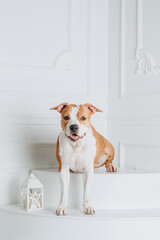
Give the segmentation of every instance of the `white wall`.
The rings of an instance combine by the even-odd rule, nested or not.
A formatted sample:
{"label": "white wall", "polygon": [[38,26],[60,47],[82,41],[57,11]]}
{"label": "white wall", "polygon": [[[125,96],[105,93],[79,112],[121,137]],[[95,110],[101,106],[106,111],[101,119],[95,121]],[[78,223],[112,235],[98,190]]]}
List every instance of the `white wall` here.
{"label": "white wall", "polygon": [[57,113],[48,109],[62,102],[66,101],[72,103],[83,103],[90,102],[105,112],[93,117],[94,126],[107,137],[107,40],[107,15],[108,3],[104,0],[100,1],[82,0],[39,0],[31,1],[7,0],[0,3],[0,101],[0,183],[0,188],[2,192],[0,199],[1,204],[17,201],[17,195],[19,187],[29,170],[33,168],[45,168],[57,166],[55,154],[56,139],[60,130],[60,115]]}
{"label": "white wall", "polygon": [[160,9],[160,1],[156,0],[120,0],[109,1],[109,54],[108,67],[109,65],[108,88],[108,135],[112,140],[115,146],[118,160],[121,167],[148,169],[160,171],[160,85],[160,57],[159,44],[160,40],[159,27],[160,17],[159,13]]}
{"label": "white wall", "polygon": [[59,115],[53,111],[49,111],[50,108],[64,101],[72,103],[81,103],[90,102],[103,110],[103,114],[93,115],[93,123],[96,128],[113,143],[116,149],[115,165],[124,167],[160,170],[160,166],[158,157],[160,152],[160,112],[159,108],[160,98],[160,76],[159,64],[160,60],[159,43],[160,37],[158,29],[160,2],[156,0],[99,0],[37,0],[33,1],[7,0],[0,3],[0,112],[0,188],[2,192],[0,203],[16,202],[19,186],[31,168],[52,167],[57,166],[55,155],[55,145],[57,136],[60,130]]}

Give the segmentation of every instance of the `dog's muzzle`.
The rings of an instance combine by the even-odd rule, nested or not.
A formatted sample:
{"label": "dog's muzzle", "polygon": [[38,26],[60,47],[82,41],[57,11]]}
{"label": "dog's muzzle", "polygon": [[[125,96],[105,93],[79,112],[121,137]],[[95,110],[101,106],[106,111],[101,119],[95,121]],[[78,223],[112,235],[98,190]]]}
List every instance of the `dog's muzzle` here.
{"label": "dog's muzzle", "polygon": [[84,135],[82,136],[77,135],[79,134],[73,133],[69,136],[68,137],[66,133],[65,135],[72,141],[75,142],[81,139],[85,136],[86,136],[86,133],[82,134]]}

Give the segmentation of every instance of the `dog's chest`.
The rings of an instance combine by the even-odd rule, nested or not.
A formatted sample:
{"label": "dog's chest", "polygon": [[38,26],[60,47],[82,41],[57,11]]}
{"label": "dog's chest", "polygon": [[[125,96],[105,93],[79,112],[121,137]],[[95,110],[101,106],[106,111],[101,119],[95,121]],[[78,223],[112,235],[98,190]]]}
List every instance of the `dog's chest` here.
{"label": "dog's chest", "polygon": [[64,138],[62,142],[62,140],[61,138],[60,144],[60,148],[62,165],[68,165],[71,170],[77,172],[83,172],[85,168],[86,169],[89,169],[93,167],[95,155],[96,153],[96,139],[92,136],[94,135],[88,135],[84,142],[83,141],[79,144],[73,144],[71,145],[69,141],[68,143],[68,139]]}
{"label": "dog's chest", "polygon": [[[92,163],[94,159],[94,156],[91,154],[93,153],[89,152],[89,148],[88,151],[84,150],[78,151],[78,149],[72,152],[70,157],[69,164],[71,170],[77,172],[84,172],[82,171],[87,168],[91,165],[91,161]],[[92,155],[93,157],[91,157],[88,155]]]}

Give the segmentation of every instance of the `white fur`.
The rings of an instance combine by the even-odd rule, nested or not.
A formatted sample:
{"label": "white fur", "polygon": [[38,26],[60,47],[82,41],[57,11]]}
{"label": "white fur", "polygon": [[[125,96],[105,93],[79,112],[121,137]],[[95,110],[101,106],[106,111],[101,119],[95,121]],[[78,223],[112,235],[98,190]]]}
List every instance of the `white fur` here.
{"label": "white fur", "polygon": [[[76,116],[79,109],[80,108],[76,107],[72,109],[71,115],[71,119],[68,124],[67,128],[66,133],[62,130],[59,136],[59,153],[61,158],[62,168],[60,173],[61,189],[61,198],[59,207],[56,214],[61,215],[66,214],[66,210],[68,206],[68,198],[69,178],[69,174],[70,176],[69,170],[79,172],[83,172],[84,186],[83,204],[86,214],[89,210],[92,214],[94,211],[92,207],[91,197],[92,179],[93,173],[94,159],[96,152],[96,140],[93,136],[91,130],[87,128],[82,124],[80,124]],[[87,134],[76,142],[72,142],[66,135],[70,134],[69,126],[72,124],[78,124],[79,128],[79,135],[81,136],[85,133]]]}
{"label": "white fur", "polygon": [[60,176],[61,192],[61,197],[59,207],[57,210],[57,214],[59,215],[63,215],[67,214],[68,202],[68,192],[69,186],[70,176],[69,169],[67,168],[63,168],[61,171]]}
{"label": "white fur", "polygon": [[95,165],[96,169],[97,168],[101,166],[105,163],[108,158],[109,157],[105,154],[102,154],[99,158]]}
{"label": "white fur", "polygon": [[71,132],[70,131],[70,126],[74,124],[77,124],[79,128],[78,136],[79,134],[79,136],[83,136],[84,134],[88,129],[89,128],[86,128],[82,123],[81,125],[77,118],[77,114],[79,110],[79,106],[77,104],[77,106],[72,108],[72,110],[70,114],[70,121],[68,122],[66,132],[67,136],[69,136]]}
{"label": "white fur", "polygon": [[70,170],[74,171],[83,172],[84,170],[88,170],[92,167],[93,168],[95,154],[96,152],[96,141],[91,132],[91,129],[87,129],[86,134],[86,136],[76,142],[72,142],[70,139],[66,137],[65,133],[62,130],[59,137],[59,153],[61,157],[62,167],[62,168],[68,166]]}

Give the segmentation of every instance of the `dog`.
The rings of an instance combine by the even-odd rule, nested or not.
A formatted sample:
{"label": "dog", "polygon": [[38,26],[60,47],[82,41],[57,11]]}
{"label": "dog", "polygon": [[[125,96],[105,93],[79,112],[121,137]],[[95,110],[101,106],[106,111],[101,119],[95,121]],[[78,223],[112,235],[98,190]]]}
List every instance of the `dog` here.
{"label": "dog", "polygon": [[83,172],[84,189],[83,200],[84,214],[94,214],[95,211],[92,205],[91,193],[92,179],[94,171],[94,168],[98,168],[105,165],[107,172],[115,172],[118,170],[113,166],[112,162],[114,158],[114,148],[110,142],[106,140],[103,136],[98,133],[91,124],[90,121],[92,114],[102,111],[92,105],[88,103],[80,105],[71,104],[67,103],[62,103],[57,106],[50,109],[51,110],[57,110],[61,115],[61,124],[62,130],[59,135],[57,140],[56,151],[56,156],[59,163],[59,167],[61,188],[61,197],[59,206],[56,212],[57,215],[61,216],[67,214],[68,202],[68,194],[70,174],[70,170],[74,172]]}

